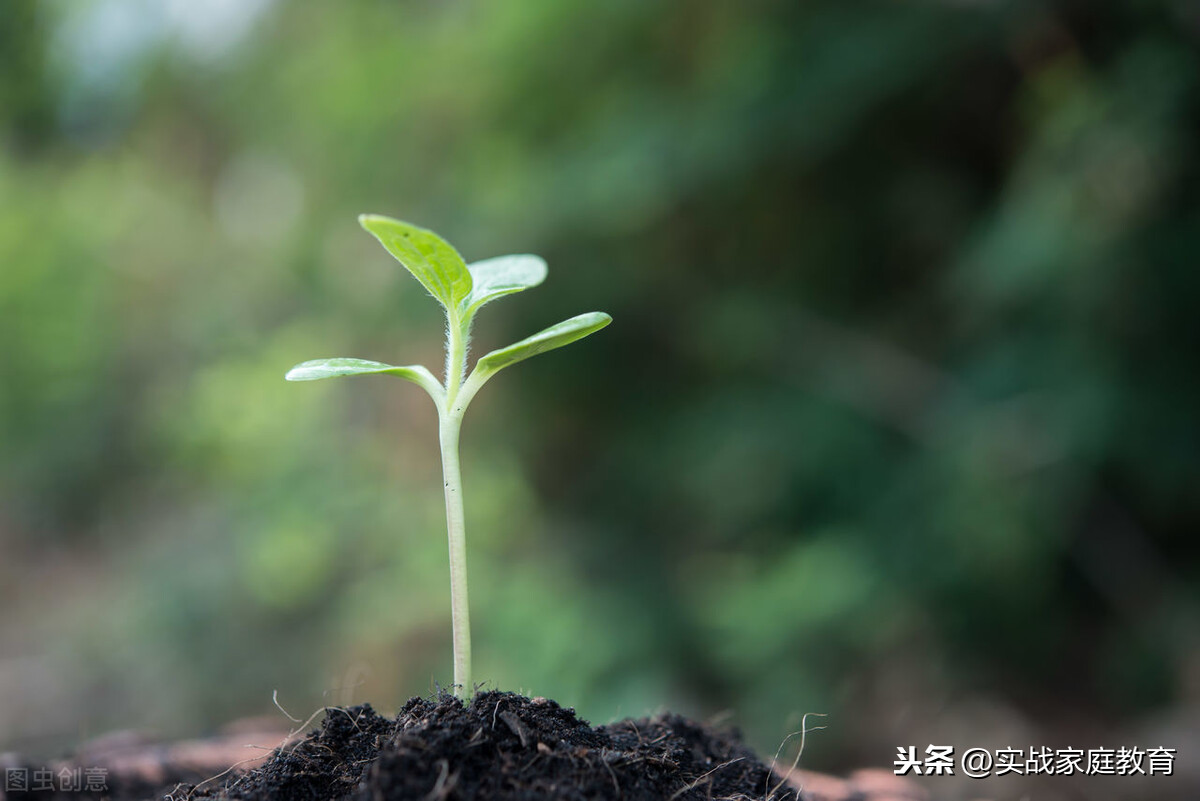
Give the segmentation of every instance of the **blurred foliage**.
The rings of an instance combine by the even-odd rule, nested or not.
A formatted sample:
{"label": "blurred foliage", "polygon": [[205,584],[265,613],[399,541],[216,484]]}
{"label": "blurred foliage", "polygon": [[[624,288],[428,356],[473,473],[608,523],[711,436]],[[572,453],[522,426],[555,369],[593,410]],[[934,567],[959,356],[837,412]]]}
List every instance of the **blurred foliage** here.
{"label": "blurred foliage", "polygon": [[977,4],[427,2],[223,3],[10,0],[0,6],[0,343],[0,730],[14,743],[69,740],[107,726],[144,724],[182,733],[268,707],[273,688],[292,709],[367,699],[389,708],[449,677],[448,599],[434,413],[418,389],[382,378],[317,386],[285,385],[282,371],[301,359],[331,354],[439,366],[436,309],[354,221],[360,211],[395,215],[440,231],[471,260],[511,252],[541,253],[551,263],[547,287],[498,306],[476,331],[477,354],[587,308],[610,310],[616,323],[569,355],[532,362],[495,383],[468,417],[464,456],[478,676],[561,700],[600,720],[666,705],[699,715],[732,708],[757,745],[770,750],[805,711],[833,712],[834,729],[809,745],[817,765],[879,762],[968,699],[984,699],[1050,731],[1059,718],[1125,726],[1197,699],[1200,383],[1198,376],[1200,20],[1189,2]]}

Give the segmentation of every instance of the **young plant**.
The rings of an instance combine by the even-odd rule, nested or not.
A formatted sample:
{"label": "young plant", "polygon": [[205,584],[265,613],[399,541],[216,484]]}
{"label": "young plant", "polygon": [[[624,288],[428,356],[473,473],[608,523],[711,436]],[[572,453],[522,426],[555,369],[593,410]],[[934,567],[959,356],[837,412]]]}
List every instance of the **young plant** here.
{"label": "young plant", "polygon": [[422,365],[397,366],[354,358],[335,358],[307,361],[293,367],[286,375],[288,381],[304,381],[351,375],[384,374],[399,376],[421,386],[433,400],[438,411],[449,548],[455,686],[458,696],[468,699],[472,695],[470,637],[463,492],[459,458],[459,433],[464,412],[480,388],[501,369],[533,356],[574,342],[610,324],[611,316],[600,312],[583,313],[506,347],[484,354],[467,375],[467,353],[472,322],[477,311],[492,300],[539,285],[547,275],[545,260],[533,255],[502,256],[467,265],[456,250],[433,232],[381,215],[361,215],[358,222],[392,254],[444,308],[446,319],[446,364],[443,384]]}

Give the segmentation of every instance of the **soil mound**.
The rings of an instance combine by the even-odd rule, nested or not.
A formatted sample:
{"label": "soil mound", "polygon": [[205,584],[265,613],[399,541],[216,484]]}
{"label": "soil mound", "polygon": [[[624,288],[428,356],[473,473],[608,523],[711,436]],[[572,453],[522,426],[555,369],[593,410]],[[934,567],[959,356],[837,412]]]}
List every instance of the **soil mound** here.
{"label": "soil mound", "polygon": [[[500,801],[628,799],[633,800],[712,801],[716,799],[755,799],[759,801],[803,801],[804,796],[780,780],[731,733],[722,733],[672,714],[593,727],[553,701],[494,691],[479,694],[466,706],[453,696],[410,700],[393,721],[380,717],[368,705],[328,711],[323,726],[300,741],[277,750],[265,763],[214,788],[211,784],[189,795],[219,801],[300,801],[374,801],[412,799],[494,799]],[[174,797],[187,797],[188,791],[181,787]]]}

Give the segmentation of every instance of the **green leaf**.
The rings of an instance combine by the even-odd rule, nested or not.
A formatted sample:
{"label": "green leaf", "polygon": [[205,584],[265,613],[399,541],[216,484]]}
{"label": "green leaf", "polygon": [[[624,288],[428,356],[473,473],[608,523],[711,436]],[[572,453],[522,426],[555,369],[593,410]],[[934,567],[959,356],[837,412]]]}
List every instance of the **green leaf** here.
{"label": "green leaf", "polygon": [[541,353],[561,347],[576,341],[607,326],[612,320],[610,315],[600,312],[592,312],[576,316],[511,345],[488,353],[479,359],[476,369],[483,377],[510,365]]}
{"label": "green leaf", "polygon": [[307,361],[292,367],[284,377],[289,381],[308,381],[343,376],[377,374],[387,374],[399,376],[420,385],[432,394],[441,389],[439,381],[422,365],[396,366],[373,361],[350,358],[332,358]]}
{"label": "green leaf", "polygon": [[473,282],[473,288],[463,303],[466,316],[473,315],[476,310],[491,300],[541,284],[547,276],[547,265],[543,259],[535,255],[522,254],[497,257],[473,263],[468,266]]}
{"label": "green leaf", "polygon": [[389,217],[363,214],[358,219],[363,228],[375,236],[385,248],[412,273],[423,286],[447,309],[452,309],[470,294],[472,289],[472,277],[463,259],[451,245],[431,231]]}

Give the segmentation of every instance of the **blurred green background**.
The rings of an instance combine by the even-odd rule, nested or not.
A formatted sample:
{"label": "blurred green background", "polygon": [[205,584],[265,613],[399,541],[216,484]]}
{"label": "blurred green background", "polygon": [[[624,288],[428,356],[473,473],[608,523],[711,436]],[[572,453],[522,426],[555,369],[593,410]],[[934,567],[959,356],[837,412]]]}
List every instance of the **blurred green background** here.
{"label": "blurred green background", "polygon": [[701,717],[726,711],[768,755],[806,712],[829,712],[828,730],[809,739],[804,764],[829,771],[892,763],[897,745],[1200,747],[1200,378],[1200,270],[1200,15],[1192,2],[1065,3],[367,2],[4,1],[0,27],[0,747],[50,754],[115,726],[194,736],[238,716],[272,712],[272,691],[294,713],[365,699],[386,710],[450,680],[448,588],[434,409],[418,388],[386,377],[289,386],[281,375],[301,359],[338,355],[440,365],[440,309],[355,222],[360,211],[397,216],[439,231],[470,260],[519,251],[543,254],[552,270],[544,287],[487,307],[476,329],[476,354],[585,310],[608,310],[615,324],[587,341],[505,372],[474,403],[463,438],[477,678],[556,699],[598,722],[666,707]]}

